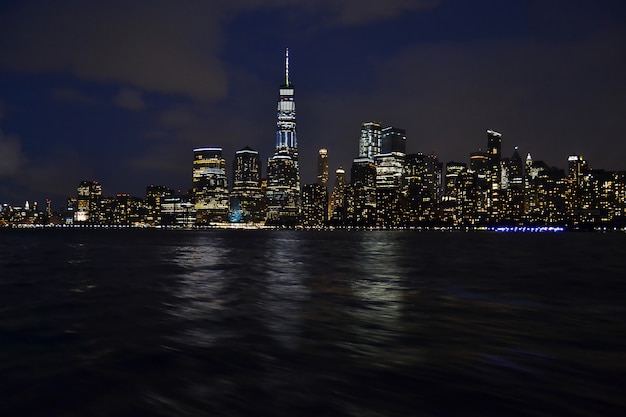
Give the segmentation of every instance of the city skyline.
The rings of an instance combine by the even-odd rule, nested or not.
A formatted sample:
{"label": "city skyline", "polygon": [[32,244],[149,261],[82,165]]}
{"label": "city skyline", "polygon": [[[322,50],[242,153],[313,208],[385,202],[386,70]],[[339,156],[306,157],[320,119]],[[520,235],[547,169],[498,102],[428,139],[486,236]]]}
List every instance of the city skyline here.
{"label": "city skyline", "polygon": [[293,81],[298,89],[298,144],[302,184],[315,182],[317,149],[327,148],[330,173],[341,166],[347,171],[356,155],[361,122],[375,121],[407,130],[407,153],[435,153],[441,161],[468,161],[468,155],[484,145],[481,134],[488,128],[504,133],[503,156],[509,157],[517,145],[523,158],[528,152],[549,165],[564,168],[570,154],[583,155],[593,169],[624,170],[620,155],[626,153],[621,115],[626,113],[625,93],[626,55],[624,5],[620,2],[550,3],[523,1],[502,5],[487,0],[470,5],[453,1],[393,2],[367,9],[350,2],[323,2],[307,7],[239,1],[209,9],[200,1],[172,10],[167,2],[135,2],[132,7],[114,1],[104,9],[97,2],[69,2],[52,9],[46,1],[6,2],[0,9],[2,55],[0,66],[0,201],[16,204],[50,197],[57,208],[82,179],[100,180],[108,194],[125,193],[142,196],[148,184],[163,184],[185,190],[191,186],[189,163],[191,148],[221,146],[229,165],[238,149],[249,146],[260,153],[264,168],[273,151],[275,88],[282,81],[281,56],[286,46],[290,47]]}

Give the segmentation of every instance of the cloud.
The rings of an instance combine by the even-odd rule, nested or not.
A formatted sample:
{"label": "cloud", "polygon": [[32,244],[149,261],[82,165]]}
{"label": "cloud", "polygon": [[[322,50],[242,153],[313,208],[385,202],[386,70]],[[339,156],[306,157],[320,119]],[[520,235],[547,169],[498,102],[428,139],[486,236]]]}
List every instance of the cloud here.
{"label": "cloud", "polygon": [[[299,103],[299,127],[311,137],[328,137],[328,132],[332,132],[329,147],[331,163],[349,165],[355,156],[360,123],[373,119],[407,129],[407,151],[430,153],[434,148],[443,162],[451,160],[467,162],[472,151],[486,146],[486,129],[491,128],[503,132],[503,156],[511,156],[514,146],[520,145],[520,153],[531,152],[536,159],[542,159],[551,165],[565,167],[567,155],[573,152],[583,155],[595,168],[624,169],[613,155],[626,153],[626,143],[615,139],[626,136],[626,128],[622,123],[626,108],[626,42],[623,33],[610,30],[581,39],[539,43],[532,39],[500,40],[485,40],[468,45],[454,42],[420,43],[405,49],[392,58],[377,63],[378,78],[366,91],[343,94],[322,93]],[[312,149],[305,149],[308,145],[303,139],[301,155],[311,155]]]}
{"label": "cloud", "polygon": [[64,203],[67,196],[74,195],[81,180],[97,180],[98,178],[94,168],[85,157],[74,150],[64,147],[56,150],[45,157],[29,158],[23,165],[23,174],[14,179],[25,198],[32,198],[37,195],[53,199],[55,208]]}
{"label": "cloud", "polygon": [[39,72],[58,71],[69,72],[82,79],[104,82],[121,82],[148,91],[183,94],[203,99],[219,99],[226,93],[226,73],[218,58],[220,43],[219,19],[222,12],[214,13],[208,2],[190,1],[180,6],[166,1],[137,1],[130,3],[119,0],[112,0],[105,3],[70,0],[61,4],[44,0],[27,2],[0,17],[0,66],[13,70]]}
{"label": "cloud", "polygon": [[417,11],[434,7],[439,4],[439,0],[399,0],[377,1],[349,0],[311,0],[305,3],[311,11],[328,16],[331,22],[338,25],[352,26],[366,24],[378,21],[390,20],[404,13]]}
{"label": "cloud", "polygon": [[357,25],[393,18],[403,13],[419,10],[436,4],[436,0],[391,0],[384,2],[363,2],[359,0],[311,0],[300,2],[285,0],[234,0],[227,2],[211,2],[192,0],[177,4],[164,0],[137,0],[132,2],[112,0],[106,2],[68,0],[61,3],[47,0],[31,0],[18,3],[0,15],[0,67],[17,71],[44,72],[66,72],[84,80],[103,82],[117,82],[150,92],[179,94],[204,100],[220,100],[227,95],[229,77],[221,56],[224,39],[223,32],[225,23],[242,13],[266,9],[283,9],[305,19],[314,17],[330,25]]}
{"label": "cloud", "polygon": [[435,7],[439,4],[441,0],[398,0],[376,1],[350,0],[302,0],[298,1],[288,0],[234,0],[227,3],[229,12],[233,14],[242,11],[248,11],[258,9],[281,9],[289,10],[292,17],[311,17],[321,19],[326,25],[339,26],[354,26],[392,19],[404,13],[414,12]]}
{"label": "cloud", "polygon": [[71,102],[79,104],[89,105],[91,106],[99,104],[99,101],[78,90],[71,88],[59,88],[54,90],[53,90],[51,94],[53,99],[58,101]]}
{"label": "cloud", "polygon": [[122,88],[118,93],[113,99],[114,104],[124,109],[137,111],[142,110],[146,107],[146,104],[142,97],[142,92],[134,89],[126,88]]}
{"label": "cloud", "polygon": [[0,178],[8,177],[12,177],[19,173],[19,170],[22,164],[23,160],[21,149],[21,145],[17,137],[13,136],[6,136],[0,129]]}

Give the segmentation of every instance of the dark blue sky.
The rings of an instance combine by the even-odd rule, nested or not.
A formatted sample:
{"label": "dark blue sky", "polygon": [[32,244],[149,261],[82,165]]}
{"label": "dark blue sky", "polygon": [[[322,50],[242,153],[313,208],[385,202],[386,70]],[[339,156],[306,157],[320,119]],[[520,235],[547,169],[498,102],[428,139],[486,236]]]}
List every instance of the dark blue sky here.
{"label": "dark blue sky", "polygon": [[331,171],[342,165],[348,169],[357,152],[360,123],[372,120],[407,129],[408,152],[435,152],[442,161],[467,161],[469,153],[486,145],[486,128],[503,133],[503,155],[511,156],[514,146],[551,165],[565,167],[568,154],[581,153],[595,169],[626,170],[626,4],[622,1],[503,1],[390,0],[371,4],[357,0],[279,0],[183,1],[77,1],[4,1],[0,6],[0,202],[19,203],[51,197],[57,209],[82,180],[100,180],[106,195],[127,192],[143,197],[147,184],[161,184],[184,190],[190,187],[193,147],[222,145],[229,169],[235,151],[248,145],[260,152],[265,166],[275,142],[277,88],[283,81],[284,47],[290,48],[290,72],[296,91],[302,182],[314,182],[317,148],[328,147]]}

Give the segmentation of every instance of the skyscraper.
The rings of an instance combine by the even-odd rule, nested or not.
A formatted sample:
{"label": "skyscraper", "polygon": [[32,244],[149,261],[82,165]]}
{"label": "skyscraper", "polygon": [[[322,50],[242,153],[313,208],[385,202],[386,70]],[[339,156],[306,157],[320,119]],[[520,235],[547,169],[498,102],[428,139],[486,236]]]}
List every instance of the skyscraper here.
{"label": "skyscraper", "polygon": [[233,163],[233,186],[231,194],[229,216],[231,222],[259,222],[264,220],[263,200],[263,196],[261,192],[261,163],[258,151],[254,150],[249,147],[236,151]]}
{"label": "skyscraper", "polygon": [[222,155],[222,147],[206,147],[194,149],[193,174],[193,187],[192,191],[193,195],[197,219],[197,224],[201,225],[213,222],[225,222],[227,219],[227,215],[229,207],[229,200],[228,183],[225,168],[226,163]]}
{"label": "skyscraper", "polygon": [[101,222],[101,211],[102,185],[96,181],[82,181],[77,189],[77,206],[74,212],[74,221],[81,223],[85,223],[96,224]]}
{"label": "skyscraper", "polygon": [[381,152],[375,156],[376,170],[376,205],[378,225],[385,227],[398,227],[404,220],[404,200],[402,195],[405,176],[405,163],[406,135],[404,130],[390,126],[382,129]]}
{"label": "skyscraper", "polygon": [[333,191],[330,197],[329,212],[329,220],[341,223],[346,220],[346,206],[345,202],[346,198],[346,187],[347,185],[345,177],[345,170],[340,166],[335,172],[336,176]]}
{"label": "skyscraper", "polygon": [[373,159],[365,157],[353,159],[351,171],[351,190],[352,194],[350,199],[352,204],[348,206],[348,215],[350,223],[355,226],[371,226],[375,224],[376,220],[376,176],[377,170]]}
{"label": "skyscraper", "polygon": [[407,203],[407,221],[409,225],[419,225],[434,221],[436,218],[441,186],[440,182],[441,178],[441,164],[434,154],[426,155],[420,152],[415,154],[409,154],[406,158],[406,171],[405,184]]}
{"label": "skyscraper", "polygon": [[324,148],[319,149],[317,169],[317,182],[325,188],[328,188],[329,170],[328,172],[329,167],[328,162],[328,151]]}
{"label": "skyscraper", "polygon": [[162,221],[161,210],[161,205],[164,198],[173,195],[174,191],[163,185],[156,186],[154,185],[149,185],[146,190],[145,206],[146,210],[146,223],[153,226],[160,225]]}
{"label": "skyscraper", "polygon": [[373,159],[376,154],[381,153],[381,143],[382,137],[381,124],[377,122],[366,122],[362,124],[361,130],[361,134],[359,142],[359,152],[358,156],[361,158],[368,158]]}
{"label": "skyscraper", "polygon": [[525,213],[526,206],[525,201],[524,172],[524,164],[518,152],[518,147],[515,147],[512,157],[508,160],[507,173],[508,177],[506,193],[503,193],[506,197],[507,206],[505,212],[508,220],[515,220],[522,219]]}
{"label": "skyscraper", "polygon": [[381,135],[381,143],[380,152],[381,154],[396,153],[404,155],[406,152],[406,130],[390,126],[383,129]]}
{"label": "skyscraper", "polygon": [[294,96],[295,90],[294,86],[289,79],[289,54],[287,48],[285,58],[285,83],[280,86],[277,110],[277,122],[276,145],[274,154],[268,161],[266,198],[267,196],[267,219],[265,223],[287,225],[298,223],[300,214],[300,183],[296,129],[296,116]]}
{"label": "skyscraper", "polygon": [[568,157],[568,172],[566,180],[567,188],[566,197],[567,211],[568,217],[574,221],[574,224],[581,222],[584,218],[585,211],[589,208],[588,197],[584,191],[586,187],[586,183],[588,179],[589,170],[587,162],[582,156],[574,154]]}
{"label": "skyscraper", "polygon": [[499,221],[502,210],[501,181],[501,169],[500,165],[501,159],[501,153],[502,137],[501,133],[491,130],[487,130],[488,143],[487,148],[487,152],[489,160],[488,164],[489,168],[487,177],[488,185],[488,201],[487,203],[489,215],[491,221]]}
{"label": "skyscraper", "polygon": [[501,147],[502,141],[501,137],[502,137],[501,133],[491,130],[487,130],[488,140],[488,153],[490,162],[492,166],[498,166],[500,161],[501,155]]}

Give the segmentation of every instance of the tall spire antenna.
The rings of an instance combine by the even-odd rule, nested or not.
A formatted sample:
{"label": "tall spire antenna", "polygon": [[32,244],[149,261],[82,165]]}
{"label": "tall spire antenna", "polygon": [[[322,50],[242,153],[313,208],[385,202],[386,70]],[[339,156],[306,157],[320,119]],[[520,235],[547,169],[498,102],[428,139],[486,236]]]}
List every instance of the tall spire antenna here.
{"label": "tall spire antenna", "polygon": [[289,85],[289,53],[288,48],[286,48],[285,63],[285,69],[286,81],[286,85]]}

